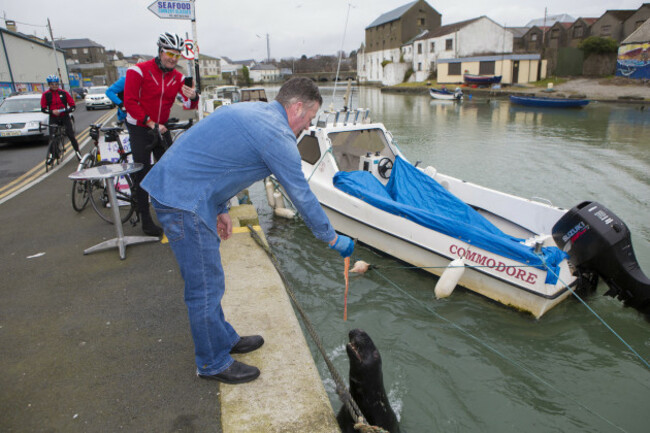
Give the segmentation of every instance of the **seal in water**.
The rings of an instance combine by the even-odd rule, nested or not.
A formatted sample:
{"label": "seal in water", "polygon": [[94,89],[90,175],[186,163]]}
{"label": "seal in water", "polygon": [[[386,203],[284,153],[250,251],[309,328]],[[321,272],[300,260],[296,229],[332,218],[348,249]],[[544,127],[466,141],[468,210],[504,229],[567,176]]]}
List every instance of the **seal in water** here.
{"label": "seal in water", "polygon": [[[350,364],[349,379],[350,392],[369,425],[380,427],[392,433],[399,433],[400,431],[396,415],[391,407],[384,388],[381,356],[369,335],[359,328],[349,331],[349,342],[346,347]],[[354,433],[354,421],[344,404],[337,416],[337,420],[343,433]]]}

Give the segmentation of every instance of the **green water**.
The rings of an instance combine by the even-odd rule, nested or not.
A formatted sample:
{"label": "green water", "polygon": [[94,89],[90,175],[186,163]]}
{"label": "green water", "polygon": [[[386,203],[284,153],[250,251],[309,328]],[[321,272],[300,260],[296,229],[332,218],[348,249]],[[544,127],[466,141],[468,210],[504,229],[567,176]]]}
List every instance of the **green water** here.
{"label": "green water", "polygon": [[[538,320],[463,290],[456,290],[448,299],[436,300],[433,293],[436,278],[363,246],[357,246],[353,259],[363,259],[378,268],[350,282],[347,323],[343,321],[343,263],[339,256],[314,239],[302,221],[288,221],[272,217],[260,184],[251,187],[251,194],[272,247],[288,280],[319,334],[337,369],[347,378],[348,362],[344,347],[349,329],[360,327],[370,334],[382,355],[385,386],[404,432],[440,432],[647,432],[649,423],[650,370],[580,302],[570,298]],[[599,201],[624,220],[632,232],[636,256],[647,275],[650,269],[650,113],[637,106],[594,104],[580,110],[534,110],[512,107],[507,100],[470,99],[460,104],[417,96],[382,94],[376,89],[362,89],[354,96],[352,106],[371,108],[372,117],[391,130],[406,158],[436,167],[440,172],[523,197],[541,197],[567,209],[584,200]],[[605,296],[605,284],[585,300],[637,353],[650,362],[650,322],[632,309],[624,308],[618,300]],[[340,407],[331,378],[321,356],[307,337],[335,411]],[[331,89],[322,89],[326,106],[331,101]]]}

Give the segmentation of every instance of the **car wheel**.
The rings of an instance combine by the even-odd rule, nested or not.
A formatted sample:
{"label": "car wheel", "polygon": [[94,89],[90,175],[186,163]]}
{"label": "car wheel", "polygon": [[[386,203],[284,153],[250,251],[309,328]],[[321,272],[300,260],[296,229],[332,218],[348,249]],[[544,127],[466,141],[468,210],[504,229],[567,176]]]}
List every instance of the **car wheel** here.
{"label": "car wheel", "polygon": [[89,111],[90,109],[90,107],[88,106],[86,106],[86,110]]}

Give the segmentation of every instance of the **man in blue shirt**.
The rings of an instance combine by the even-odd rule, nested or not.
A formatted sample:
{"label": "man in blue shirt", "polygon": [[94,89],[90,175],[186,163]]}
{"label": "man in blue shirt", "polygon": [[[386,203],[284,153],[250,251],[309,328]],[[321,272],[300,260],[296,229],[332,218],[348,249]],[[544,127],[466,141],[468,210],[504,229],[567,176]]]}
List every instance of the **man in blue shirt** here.
{"label": "man in blue shirt", "polygon": [[117,106],[117,113],[118,123],[123,123],[127,116],[123,101],[124,99],[125,77],[120,77],[117,81],[110,86],[105,93],[108,98]]}
{"label": "man in blue shirt", "polygon": [[351,256],[355,244],[349,237],[336,234],[318,201],[310,189],[301,168],[301,158],[296,145],[296,137],[308,127],[322,104],[322,98],[316,85],[307,78],[294,78],[284,84],[273,102],[245,102],[222,107],[183,134],[152,169],[142,182],[141,187],[148,191],[154,208],[177,260],[185,283],[185,297],[194,344],[198,376],[232,384],[248,382],[260,376],[259,369],[234,360],[230,354],[248,352],[258,349],[265,341],[258,335],[241,337],[225,319],[221,304],[225,283],[219,248],[221,240],[227,240],[232,234],[232,224],[227,209],[228,200],[255,182],[273,174],[277,177],[316,238],[328,243],[344,257]]}

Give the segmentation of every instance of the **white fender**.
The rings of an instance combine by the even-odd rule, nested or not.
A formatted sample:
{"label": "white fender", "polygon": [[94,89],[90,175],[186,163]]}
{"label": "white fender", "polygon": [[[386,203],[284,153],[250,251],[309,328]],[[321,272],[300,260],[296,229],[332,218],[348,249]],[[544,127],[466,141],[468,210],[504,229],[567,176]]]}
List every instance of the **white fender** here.
{"label": "white fender", "polygon": [[265,187],[267,199],[268,203],[271,208],[275,208],[275,202],[273,194],[274,192],[273,184],[268,178],[265,182]]}
{"label": "white fender", "polygon": [[289,219],[293,219],[295,217],[296,213],[294,210],[285,208],[275,208],[273,213],[277,216]]}
{"label": "white fender", "polygon": [[275,205],[274,208],[277,209],[281,209],[285,208],[285,203],[282,195],[279,191],[275,191],[273,194],[274,201]]}
{"label": "white fender", "polygon": [[462,257],[454,260],[448,265],[447,269],[443,272],[435,286],[434,293],[438,299],[450,296],[464,272],[465,268],[465,263]]}

